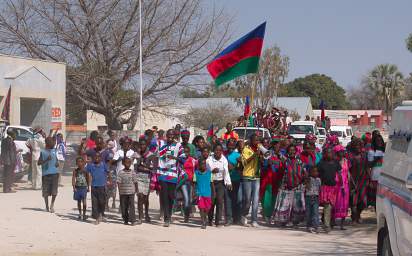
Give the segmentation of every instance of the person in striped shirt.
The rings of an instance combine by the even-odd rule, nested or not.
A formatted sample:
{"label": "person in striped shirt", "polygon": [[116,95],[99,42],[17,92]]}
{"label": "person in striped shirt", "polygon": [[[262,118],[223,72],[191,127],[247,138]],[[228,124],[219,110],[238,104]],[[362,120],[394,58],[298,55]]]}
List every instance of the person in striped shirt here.
{"label": "person in striped shirt", "polygon": [[169,129],[166,134],[166,141],[161,141],[159,149],[159,159],[158,178],[160,185],[161,189],[160,194],[160,199],[161,203],[164,213],[164,226],[169,227],[171,219],[173,203],[175,196],[176,185],[178,180],[178,176],[177,161],[179,152],[180,144],[175,142],[175,138],[174,129]]}

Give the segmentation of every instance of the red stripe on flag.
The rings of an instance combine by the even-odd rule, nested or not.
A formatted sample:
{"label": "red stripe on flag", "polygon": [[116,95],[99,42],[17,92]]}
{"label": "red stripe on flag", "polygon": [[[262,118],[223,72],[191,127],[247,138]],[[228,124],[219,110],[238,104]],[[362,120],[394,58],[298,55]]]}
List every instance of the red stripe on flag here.
{"label": "red stripe on flag", "polygon": [[235,50],[225,55],[224,55],[208,64],[207,68],[210,74],[214,79],[227,69],[232,67],[242,60],[251,57],[260,56],[263,43],[263,38],[253,38],[248,41]]}

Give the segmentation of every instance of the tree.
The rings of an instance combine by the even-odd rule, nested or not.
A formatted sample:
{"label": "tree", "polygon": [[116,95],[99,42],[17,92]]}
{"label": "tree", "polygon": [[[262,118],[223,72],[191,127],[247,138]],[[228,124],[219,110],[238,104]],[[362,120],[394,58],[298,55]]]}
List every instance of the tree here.
{"label": "tree", "polygon": [[388,116],[391,115],[395,104],[399,103],[402,99],[401,95],[405,88],[405,82],[402,73],[398,69],[396,65],[388,64],[380,64],[370,71],[366,78],[366,83],[368,87],[376,96],[376,100],[383,103],[383,108]]}
{"label": "tree", "polygon": [[382,109],[380,102],[376,100],[376,96],[374,92],[369,89],[368,86],[367,87],[363,81],[358,87],[354,88],[350,88],[347,92],[347,100],[349,103],[351,108],[354,109]]}
{"label": "tree", "polygon": [[[7,0],[0,3],[0,49],[7,49],[9,53],[14,53],[37,58],[63,62],[67,63],[67,78],[68,96],[78,99],[86,109],[90,109],[104,115],[110,129],[121,129],[123,124],[132,123],[137,118],[140,102],[137,91],[140,65],[139,60],[139,1],[121,0]],[[200,79],[202,70],[209,60],[219,52],[229,39],[230,17],[222,10],[208,10],[203,7],[202,0],[182,0],[176,1],[144,0],[142,8],[142,50],[144,85],[143,94],[144,99],[143,108],[148,110],[166,105],[165,98],[169,98],[177,92],[177,88],[204,82]]]}
{"label": "tree", "polygon": [[412,33],[411,33],[406,40],[406,44],[407,48],[411,53],[412,51]]}
{"label": "tree", "polygon": [[209,104],[206,108],[192,108],[184,115],[180,116],[180,118],[184,123],[188,127],[192,126],[206,130],[212,124],[220,128],[225,127],[228,122],[233,122],[238,117],[232,107],[228,104],[223,104],[213,105]]}
{"label": "tree", "polygon": [[259,69],[257,74],[246,76],[236,79],[234,83],[238,93],[236,98],[243,99],[248,95],[252,97],[253,94],[253,101],[252,103],[254,108],[259,108],[267,111],[271,105],[272,99],[278,96],[278,90],[280,89],[288,75],[289,69],[289,57],[281,54],[281,51],[279,47],[275,45],[275,46],[268,48],[264,50],[259,62]]}
{"label": "tree", "polygon": [[302,78],[298,78],[286,84],[283,88],[282,92],[282,96],[295,97],[310,97],[311,99],[312,105],[314,108],[318,108],[322,99],[325,101],[328,109],[347,109],[349,105],[347,101],[346,102],[345,90],[329,77],[325,75],[321,74],[313,74]]}

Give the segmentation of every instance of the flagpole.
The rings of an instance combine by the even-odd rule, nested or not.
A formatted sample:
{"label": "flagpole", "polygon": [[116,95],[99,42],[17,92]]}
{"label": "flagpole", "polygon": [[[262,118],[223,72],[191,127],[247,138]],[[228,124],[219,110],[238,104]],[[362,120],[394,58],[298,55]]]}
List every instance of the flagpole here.
{"label": "flagpole", "polygon": [[142,59],[142,9],[142,2],[143,1],[139,0],[139,66],[140,72],[139,70],[140,76],[140,121],[139,119],[140,125],[140,135],[144,134],[143,133],[143,83],[142,64],[143,66]]}

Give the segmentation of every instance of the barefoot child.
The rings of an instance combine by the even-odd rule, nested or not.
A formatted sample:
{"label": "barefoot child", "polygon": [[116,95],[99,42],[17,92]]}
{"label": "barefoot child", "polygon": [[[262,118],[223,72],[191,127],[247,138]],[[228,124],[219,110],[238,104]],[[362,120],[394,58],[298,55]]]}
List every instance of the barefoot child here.
{"label": "barefoot child", "polygon": [[206,229],[208,214],[211,208],[212,204],[211,197],[212,199],[212,191],[214,191],[213,187],[212,172],[206,168],[206,160],[202,158],[199,162],[199,169],[195,171],[194,180],[197,194],[198,198],[198,207],[200,211],[201,218],[202,224],[201,228]]}
{"label": "barefoot child", "polygon": [[92,210],[92,217],[96,220],[95,223],[97,226],[103,219],[105,210],[106,202],[106,193],[105,189],[106,187],[107,179],[109,180],[109,184],[112,182],[110,173],[106,165],[101,162],[101,156],[99,152],[96,152],[92,162],[87,165],[86,169],[89,174],[90,172],[91,180],[91,188]]}
{"label": "barefoot child", "polygon": [[309,166],[309,177],[305,181],[305,190],[306,194],[305,197],[307,230],[312,233],[317,233],[319,232],[318,228],[319,224],[319,195],[321,184],[321,179],[320,181],[318,170],[316,166]]}
{"label": "barefoot child", "polygon": [[135,206],[135,200],[134,200],[137,189],[137,174],[131,170],[132,160],[129,158],[124,158],[123,163],[124,169],[119,172],[117,177],[117,181],[120,198],[120,204],[122,216],[125,226],[130,222],[133,226],[136,225]]}
{"label": "barefoot child", "polygon": [[[83,158],[79,156],[76,160],[76,162],[77,168],[73,171],[72,182],[74,194],[74,198],[77,202],[79,214],[78,218],[81,219],[83,215],[83,220],[87,220],[86,212],[87,206],[86,202],[87,196],[87,192],[89,192],[90,188],[90,178],[88,173],[85,168],[85,162]],[[82,203],[83,205],[83,213],[82,210]]]}
{"label": "barefoot child", "polygon": [[[59,178],[58,169],[58,161],[55,148],[54,147],[55,143],[53,137],[47,137],[45,141],[46,149],[42,150],[37,164],[42,166],[42,193],[45,202],[46,210],[54,214],[54,205],[55,201],[58,191],[58,176]],[[50,195],[52,198],[51,204],[49,209],[49,205],[48,198]]]}

